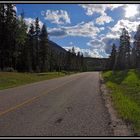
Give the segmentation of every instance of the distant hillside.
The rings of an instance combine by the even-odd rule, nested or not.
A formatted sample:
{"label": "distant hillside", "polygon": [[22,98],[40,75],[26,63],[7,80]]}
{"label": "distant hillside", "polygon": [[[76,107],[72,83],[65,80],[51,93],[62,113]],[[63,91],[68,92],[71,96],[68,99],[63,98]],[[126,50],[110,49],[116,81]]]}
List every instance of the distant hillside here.
{"label": "distant hillside", "polygon": [[97,71],[106,70],[108,65],[108,58],[95,58],[85,57],[84,60],[87,70],[88,71]]}
{"label": "distant hillside", "polygon": [[66,53],[67,51],[63,48],[57,44],[52,41],[49,40],[49,46],[53,49],[58,52]]}
{"label": "distant hillside", "polygon": [[[97,71],[106,70],[108,65],[108,58],[98,58],[84,57],[84,63],[86,67],[87,71]],[[63,48],[57,44],[52,41],[49,40],[49,44],[51,48],[55,50],[55,51],[61,53],[59,52],[63,53],[66,53],[67,51]]]}

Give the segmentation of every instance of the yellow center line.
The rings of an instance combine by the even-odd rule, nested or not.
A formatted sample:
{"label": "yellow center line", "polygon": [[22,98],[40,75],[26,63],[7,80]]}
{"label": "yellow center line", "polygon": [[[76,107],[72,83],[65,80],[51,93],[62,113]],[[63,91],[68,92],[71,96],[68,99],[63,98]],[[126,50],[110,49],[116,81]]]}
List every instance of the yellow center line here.
{"label": "yellow center line", "polygon": [[41,93],[43,94],[36,96],[35,96],[27,100],[26,100],[23,102],[12,107],[11,107],[8,109],[4,111],[0,112],[0,116],[2,116],[17,109],[27,104],[31,103],[36,100],[43,96],[43,95],[48,94],[48,93],[53,91],[69,83],[78,79],[80,78],[76,78],[76,79],[68,81],[69,82],[66,82],[63,84],[54,88],[49,90],[50,91],[44,92]]}

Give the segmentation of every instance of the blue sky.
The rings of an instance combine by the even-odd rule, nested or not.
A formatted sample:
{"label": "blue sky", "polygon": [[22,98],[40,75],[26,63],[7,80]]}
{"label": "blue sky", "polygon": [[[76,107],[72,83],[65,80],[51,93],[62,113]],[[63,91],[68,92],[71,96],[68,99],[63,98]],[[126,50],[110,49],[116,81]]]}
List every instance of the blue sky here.
{"label": "blue sky", "polygon": [[140,5],[136,4],[16,4],[17,13],[19,16],[23,9],[25,13],[25,21],[28,26],[33,23],[35,18],[39,16],[40,22],[41,27],[45,22],[49,35],[50,40],[55,42],[64,48],[67,49],[74,47],[77,52],[80,51],[86,56],[95,57],[108,57],[111,50],[112,43],[116,43],[116,45],[119,45],[119,37],[121,34],[121,30],[125,27],[129,31],[131,38],[131,42],[133,42],[133,35],[137,28],[140,23],[140,16],[139,12]]}

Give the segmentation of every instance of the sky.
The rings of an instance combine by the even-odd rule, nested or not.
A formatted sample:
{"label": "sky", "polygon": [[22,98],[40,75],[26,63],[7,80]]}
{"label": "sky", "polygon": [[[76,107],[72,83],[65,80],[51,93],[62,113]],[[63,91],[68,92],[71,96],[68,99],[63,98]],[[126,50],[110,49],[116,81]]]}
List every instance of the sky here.
{"label": "sky", "polygon": [[133,42],[133,37],[137,29],[137,27],[140,23],[140,4],[16,4],[16,9],[18,17],[23,10],[25,14],[25,21],[29,28],[31,23],[34,23],[35,18],[38,17],[40,21],[39,23],[42,28],[42,24],[46,24],[49,35],[49,39],[53,41],[59,45],[67,50],[74,47],[76,52],[81,51],[85,57],[92,57],[105,58],[109,57],[111,50],[113,42],[119,47],[119,37],[121,34],[123,28],[127,29],[131,37],[131,45]]}

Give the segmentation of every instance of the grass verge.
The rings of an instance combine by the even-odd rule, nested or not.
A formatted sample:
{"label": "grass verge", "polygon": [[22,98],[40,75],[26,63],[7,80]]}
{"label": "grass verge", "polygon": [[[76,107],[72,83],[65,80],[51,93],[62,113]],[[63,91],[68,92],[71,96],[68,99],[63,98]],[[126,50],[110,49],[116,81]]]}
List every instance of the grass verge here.
{"label": "grass verge", "polygon": [[111,95],[114,106],[121,118],[122,117],[127,123],[131,124],[133,130],[135,135],[140,135],[140,72],[137,70],[129,70],[127,71],[117,71],[113,72],[111,71],[107,71],[102,73],[103,77],[108,88],[111,89],[112,93]]}
{"label": "grass verge", "polygon": [[[27,84],[41,81],[46,80],[47,80],[60,77],[61,77],[69,74],[65,72],[55,72],[39,73],[25,73],[9,72],[0,72],[0,90],[6,89],[9,88],[16,87],[18,86]],[[69,75],[72,74],[74,74],[74,72],[70,72]]]}

